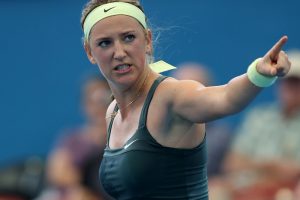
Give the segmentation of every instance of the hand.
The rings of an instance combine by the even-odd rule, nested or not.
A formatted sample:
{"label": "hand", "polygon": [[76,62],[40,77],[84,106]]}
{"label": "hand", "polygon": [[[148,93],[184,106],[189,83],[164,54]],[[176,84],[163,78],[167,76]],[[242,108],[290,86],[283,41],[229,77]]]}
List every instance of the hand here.
{"label": "hand", "polygon": [[288,72],[290,68],[291,64],[285,52],[281,50],[284,44],[287,42],[288,38],[287,36],[283,36],[265,55],[257,64],[256,68],[259,73],[264,75],[274,77],[272,76],[277,76],[281,77],[286,75]]}

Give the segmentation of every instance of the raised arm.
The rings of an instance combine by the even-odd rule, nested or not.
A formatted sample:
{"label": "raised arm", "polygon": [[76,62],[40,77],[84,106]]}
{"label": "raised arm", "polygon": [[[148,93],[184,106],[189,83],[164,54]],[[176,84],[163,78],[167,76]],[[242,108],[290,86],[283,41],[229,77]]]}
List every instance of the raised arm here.
{"label": "raised arm", "polygon": [[287,40],[287,36],[283,36],[265,55],[265,56],[253,62],[250,66],[247,73],[232,79],[225,85],[213,87],[204,87],[190,81],[177,81],[171,89],[173,98],[173,107],[174,111],[183,117],[188,119],[196,123],[202,123],[216,119],[221,117],[239,112],[249,104],[263,88],[271,84],[279,76],[285,76],[289,70],[291,65],[286,54],[281,49]]}

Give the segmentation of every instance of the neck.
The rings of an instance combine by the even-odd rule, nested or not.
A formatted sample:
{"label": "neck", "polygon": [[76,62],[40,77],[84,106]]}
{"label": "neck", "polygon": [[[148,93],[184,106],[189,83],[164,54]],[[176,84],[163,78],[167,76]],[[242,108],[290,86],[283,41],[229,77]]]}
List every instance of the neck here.
{"label": "neck", "polygon": [[148,85],[150,78],[151,80],[151,70],[149,69],[147,69],[140,77],[136,82],[136,84],[134,84],[126,90],[123,91],[118,93],[114,93],[115,98],[119,109],[118,111],[125,115],[130,109],[128,108],[132,108],[132,106],[137,105],[141,98],[146,93],[149,83]]}

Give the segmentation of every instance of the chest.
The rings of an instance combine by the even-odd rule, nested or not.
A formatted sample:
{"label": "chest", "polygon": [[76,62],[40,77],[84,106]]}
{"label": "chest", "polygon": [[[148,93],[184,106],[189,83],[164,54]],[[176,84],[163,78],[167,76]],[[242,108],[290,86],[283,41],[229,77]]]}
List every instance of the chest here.
{"label": "chest", "polygon": [[109,139],[109,146],[111,149],[115,149],[122,148],[130,138],[134,135],[137,130],[138,129],[140,116],[141,108],[136,111],[132,112],[131,112],[125,120],[122,120],[120,114],[118,113],[113,120]]}
{"label": "chest", "polygon": [[206,192],[206,175],[205,164],[206,160],[205,155],[205,149],[194,150],[188,151],[162,148],[161,146],[139,140],[132,145],[128,149],[112,150],[106,150],[100,169],[100,177],[101,183],[106,191],[112,196],[117,199],[156,199],[158,196],[163,197],[168,197],[171,199],[176,199],[181,196],[186,198],[178,198],[181,199],[186,199],[188,191],[194,194],[197,194],[194,192]]}

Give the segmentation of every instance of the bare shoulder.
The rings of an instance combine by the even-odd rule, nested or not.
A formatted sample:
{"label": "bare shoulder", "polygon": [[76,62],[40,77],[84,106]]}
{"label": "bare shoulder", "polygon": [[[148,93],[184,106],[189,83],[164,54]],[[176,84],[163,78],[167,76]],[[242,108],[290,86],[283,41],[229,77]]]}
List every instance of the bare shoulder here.
{"label": "bare shoulder", "polygon": [[202,84],[196,81],[192,80],[178,80],[174,78],[170,77],[169,77],[161,83],[158,89],[158,91],[162,97],[163,97],[170,100],[170,101],[174,101],[174,98],[177,97],[184,95],[188,95],[190,92],[201,89],[205,88],[206,87]]}
{"label": "bare shoulder", "polygon": [[149,109],[147,122],[147,126],[150,133],[155,139],[159,143],[164,146],[180,148],[192,148],[196,146],[203,140],[204,126],[202,125],[195,125],[193,121],[189,120],[189,118],[184,116],[177,110],[178,104],[184,104],[179,102],[181,101],[184,102],[188,97],[184,96],[188,90],[194,90],[197,88],[201,88],[204,86],[196,81],[184,80],[179,80],[169,77],[162,82],[158,87],[151,102]]}
{"label": "bare shoulder", "polygon": [[113,100],[109,105],[106,112],[106,122],[108,125],[111,120],[112,115],[114,111],[116,104],[116,100]]}
{"label": "bare shoulder", "polygon": [[205,105],[208,105],[207,100],[207,95],[209,87],[206,87],[202,84],[196,81],[190,80],[178,80],[173,78],[169,78],[163,81],[161,85],[158,89],[158,95],[162,104],[158,104],[168,107],[166,112],[174,116],[178,116],[189,121],[197,123],[203,122],[203,116],[199,113],[206,113],[205,109]]}
{"label": "bare shoulder", "polygon": [[163,81],[161,85],[168,88],[168,89],[172,89],[176,90],[176,88],[187,89],[190,87],[202,87],[204,88],[205,86],[199,82],[192,80],[179,80],[172,77],[168,77],[167,79]]}

